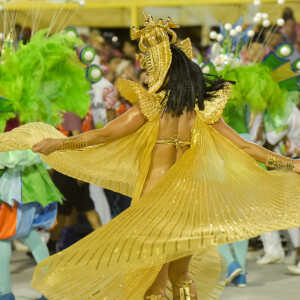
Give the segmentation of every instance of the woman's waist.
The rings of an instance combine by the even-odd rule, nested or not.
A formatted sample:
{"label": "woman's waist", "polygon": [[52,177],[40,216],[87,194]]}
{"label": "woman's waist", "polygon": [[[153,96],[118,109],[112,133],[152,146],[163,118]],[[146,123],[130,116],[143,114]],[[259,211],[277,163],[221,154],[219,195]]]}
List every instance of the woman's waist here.
{"label": "woman's waist", "polygon": [[177,150],[181,149],[185,147],[189,147],[191,144],[191,140],[189,139],[183,140],[185,139],[178,138],[177,134],[176,136],[175,134],[174,136],[170,138],[160,137],[157,138],[156,144],[162,144],[174,146]]}

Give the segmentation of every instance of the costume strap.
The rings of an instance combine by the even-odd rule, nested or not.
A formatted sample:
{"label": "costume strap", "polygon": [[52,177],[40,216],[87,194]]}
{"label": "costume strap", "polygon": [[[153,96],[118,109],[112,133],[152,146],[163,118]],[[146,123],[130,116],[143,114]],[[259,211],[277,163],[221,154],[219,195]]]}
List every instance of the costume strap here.
{"label": "costume strap", "polygon": [[175,300],[175,299],[182,300],[188,300],[197,299],[197,296],[191,293],[190,289],[190,285],[194,283],[194,281],[193,280],[189,280],[187,281],[182,281],[176,284],[176,285],[179,290],[179,296],[172,298]]}
{"label": "costume strap", "polygon": [[154,294],[156,295],[145,296],[144,299],[147,300],[163,300],[163,298],[168,299],[166,295],[164,294]]}
{"label": "costume strap", "polygon": [[157,139],[156,144],[164,144],[171,145],[176,147],[176,149],[179,149],[185,146],[190,146],[191,144],[191,140],[183,141],[178,139],[177,135],[174,135],[174,137],[170,139],[167,139],[160,137]]}

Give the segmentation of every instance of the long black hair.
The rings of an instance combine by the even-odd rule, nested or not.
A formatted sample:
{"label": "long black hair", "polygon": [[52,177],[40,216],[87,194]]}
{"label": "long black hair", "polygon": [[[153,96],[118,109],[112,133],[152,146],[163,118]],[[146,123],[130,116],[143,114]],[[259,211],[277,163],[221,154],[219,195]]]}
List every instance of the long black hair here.
{"label": "long black hair", "polygon": [[[173,117],[182,115],[184,111],[188,112],[193,111],[197,103],[200,110],[204,110],[204,100],[212,100],[215,92],[223,88],[226,80],[213,75],[206,74],[206,76],[204,76],[199,66],[186,56],[184,52],[175,45],[171,43],[172,60],[165,82],[166,82],[160,90],[165,90],[166,92],[164,99],[162,100],[162,104],[165,104],[165,108],[164,112],[171,113]],[[207,76],[209,76],[213,79],[208,79]]]}

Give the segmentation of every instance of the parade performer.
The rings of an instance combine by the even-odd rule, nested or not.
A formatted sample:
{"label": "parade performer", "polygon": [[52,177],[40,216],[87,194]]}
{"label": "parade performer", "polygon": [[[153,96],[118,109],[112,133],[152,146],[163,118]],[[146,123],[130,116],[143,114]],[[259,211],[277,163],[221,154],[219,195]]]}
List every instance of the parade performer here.
{"label": "parade performer", "polygon": [[[32,285],[51,299],[164,299],[168,299],[173,292],[173,299],[216,299],[222,290],[226,273],[226,266],[216,250],[218,245],[246,239],[267,231],[300,226],[299,176],[300,168],[299,160],[288,159],[244,140],[223,121],[222,112],[230,95],[231,84],[219,78],[213,81],[204,78],[199,66],[191,61],[191,45],[188,39],[176,45],[176,33],[171,29],[179,27],[170,20],[159,20],[157,25],[150,16],[142,30],[133,29],[133,39],[140,38],[139,47],[146,54],[140,55],[142,67],[147,69],[149,75],[148,92],[135,83],[123,79],[118,82],[119,91],[125,98],[137,103],[125,114],[109,123],[104,129],[90,131],[71,138],[66,138],[51,126],[41,123],[31,123],[1,135],[0,151],[31,148],[40,153],[44,161],[59,171],[75,178],[105,187],[132,197],[131,207],[102,227],[72,246],[40,263],[35,272]],[[269,172],[261,168],[256,161],[264,162],[270,166],[279,167],[283,170]]]}
{"label": "parade performer", "polygon": [[[279,115],[276,120],[276,126],[272,125],[275,123],[268,115],[265,115],[265,125],[269,130],[266,134],[266,138],[270,145],[272,145],[275,151],[286,156],[294,158],[299,158],[300,146],[300,93],[295,94],[296,98],[295,104],[290,100],[287,106],[286,112],[283,116]],[[299,275],[300,273],[300,265],[299,261],[300,247],[300,228],[294,228],[288,230],[289,235],[293,246],[295,250],[295,255],[287,258],[293,260],[293,256],[296,259],[295,264],[297,265],[292,265],[292,261],[288,267],[288,269],[291,273]],[[270,120],[273,121],[271,125]]]}
{"label": "parade performer", "polygon": [[[24,244],[28,246],[36,262],[40,262],[49,256],[47,245],[41,239],[36,228],[50,229],[55,224],[57,209],[57,202],[62,202],[62,196],[56,188],[40,158],[30,150],[20,150],[1,153],[0,156],[1,175],[0,182],[0,281],[0,300],[11,300],[15,299],[11,289],[10,269],[11,245],[11,241],[16,238],[20,238]],[[42,297],[39,299],[46,299]]]}
{"label": "parade performer", "polygon": [[[74,50],[75,45],[80,45],[80,40],[70,36],[65,32],[47,38],[45,30],[37,33],[27,45],[15,45],[14,41],[8,36],[2,48],[0,70],[0,92],[1,96],[0,130],[9,131],[19,126],[21,121],[27,123],[34,120],[46,122],[56,126],[61,120],[61,110],[71,110],[81,115],[85,114],[88,108],[90,84],[86,78],[85,71]],[[10,267],[11,241],[16,238],[20,238],[30,249],[36,262],[39,263],[49,256],[48,248],[41,239],[36,229],[49,229],[55,225],[57,209],[57,203],[62,202],[63,197],[53,183],[47,171],[48,167],[41,160],[38,155],[30,150],[19,150],[0,153],[0,292],[0,300],[11,300],[15,299],[11,289]],[[73,99],[74,92],[78,100]],[[40,299],[46,299],[42,295]]]}
{"label": "parade performer", "polygon": [[[250,141],[250,129],[252,137],[255,126],[251,128],[252,116],[262,115],[267,116],[269,121],[266,128],[270,129],[270,122],[273,127],[289,114],[288,110],[294,106],[292,99],[299,89],[297,82],[299,75],[293,70],[296,64],[291,65],[289,58],[293,51],[292,45],[285,43],[280,45],[264,58],[264,36],[254,36],[253,25],[243,27],[243,20],[241,16],[234,25],[228,23],[224,25],[220,23],[220,31],[219,36],[214,30],[210,34],[211,38],[217,41],[212,45],[211,60],[201,65],[203,71],[221,76],[228,80],[233,80],[237,83],[232,89],[230,98],[223,112],[223,117],[227,124],[231,127],[245,139]],[[222,245],[218,248],[220,252],[226,259],[228,267],[227,283],[232,282],[241,287],[246,287],[246,255],[248,247],[248,240],[233,243],[233,254],[228,244]],[[282,259],[284,255],[278,231],[261,235],[266,253],[257,263],[263,264]],[[279,251],[271,244],[267,243],[273,235],[278,238],[274,244],[280,246]]]}

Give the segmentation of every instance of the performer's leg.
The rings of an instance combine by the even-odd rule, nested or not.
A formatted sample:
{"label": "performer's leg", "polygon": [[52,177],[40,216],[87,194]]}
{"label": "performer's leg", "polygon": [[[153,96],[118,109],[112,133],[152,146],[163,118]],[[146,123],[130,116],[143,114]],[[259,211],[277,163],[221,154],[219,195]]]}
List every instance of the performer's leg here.
{"label": "performer's leg", "polygon": [[246,275],[246,257],[248,246],[248,240],[244,240],[244,241],[235,242],[231,245],[233,245],[234,255],[238,264],[240,267],[241,273],[237,276],[233,278],[232,283],[239,287],[245,287],[247,286]]}
{"label": "performer's leg", "polygon": [[[286,230],[283,232],[286,240],[287,253],[284,259],[284,264],[289,265],[293,265],[297,263],[297,251],[292,241],[288,230]],[[299,229],[299,233],[300,235],[300,231]]]}
{"label": "performer's leg", "polygon": [[288,266],[289,271],[293,273],[294,274],[300,275],[300,228],[292,228],[294,229],[289,229],[288,231],[294,247],[295,247],[297,254],[297,265],[294,265]]}
{"label": "performer's leg", "polygon": [[[37,230],[33,229],[29,234],[28,236],[21,239],[23,243],[27,245],[30,249],[37,264],[39,263],[48,257],[49,257],[49,253],[47,245],[43,242],[38,233]],[[39,298],[35,300],[46,300],[46,299],[43,295]]]}
{"label": "performer's leg", "polygon": [[290,236],[291,240],[293,244],[293,245],[297,251],[297,254],[300,255],[300,228],[291,228],[293,229],[288,229],[288,232]]}
{"label": "performer's leg", "polygon": [[273,231],[275,232],[271,232],[260,235],[263,243],[265,253],[263,257],[257,260],[258,265],[259,264],[267,264],[272,263],[283,260],[285,254],[281,243],[280,236],[278,231]]}
{"label": "performer's leg", "polygon": [[218,246],[218,250],[221,255],[225,257],[228,267],[228,271],[227,275],[226,284],[231,283],[234,278],[241,274],[242,270],[242,268],[238,261],[236,261],[234,257],[230,248],[230,244],[226,244]]}
{"label": "performer's leg", "polygon": [[230,265],[235,260],[232,254],[229,244],[226,244],[218,246],[218,250],[222,256],[224,256],[228,265]]}
{"label": "performer's leg", "polygon": [[[54,228],[50,230],[50,238],[47,244],[47,246],[49,250],[50,255],[57,253],[58,249],[58,245],[59,237],[64,226],[66,218],[67,217],[58,213],[57,216],[57,224]],[[61,204],[58,204],[58,206],[61,206]]]}
{"label": "performer's leg", "polygon": [[95,206],[94,202],[91,197],[90,192],[89,184],[83,183],[85,184],[80,185],[78,190],[79,192],[79,196],[76,200],[76,207],[78,211],[79,212],[83,212],[86,218],[93,229],[94,230],[95,230],[101,227],[101,221],[99,216],[96,210],[95,211]]}
{"label": "performer's leg", "polygon": [[173,288],[173,300],[197,299],[197,294],[196,287],[194,283],[191,275],[189,272],[189,267],[192,256],[188,256],[175,261],[171,262],[169,266],[168,276]]}
{"label": "performer's leg", "polygon": [[11,247],[11,241],[9,240],[0,240],[0,299],[14,299],[14,297],[11,290],[11,282],[10,267]]}
{"label": "performer's leg", "polygon": [[[57,216],[57,224],[52,230],[51,228],[50,235],[50,240],[48,241],[56,242],[56,243],[58,242],[61,231],[64,226],[66,217],[65,215],[62,215],[58,213]],[[59,205],[61,205],[60,203]]]}
{"label": "performer's leg", "polygon": [[84,213],[89,223],[93,229],[94,230],[95,230],[101,227],[101,221],[99,216],[96,210],[88,210],[90,211],[85,211]]}
{"label": "performer's leg", "polygon": [[52,248],[56,248],[55,250],[61,251],[68,247],[77,241],[77,232],[74,227],[77,222],[77,217],[76,204],[80,195],[80,187],[75,179],[67,176],[55,171],[52,177],[53,181],[66,200],[62,204],[58,204],[58,213],[57,218],[58,224],[53,230],[51,234],[49,244],[52,244]]}
{"label": "performer's leg", "polygon": [[233,245],[234,255],[236,259],[242,268],[242,273],[240,273],[246,275],[246,258],[248,247],[249,240],[245,240],[243,241],[234,242]]}
{"label": "performer's leg", "polygon": [[[75,226],[77,223],[77,211],[75,207],[73,207],[69,214],[65,216],[65,221],[64,226],[61,231],[60,234],[58,242],[58,250],[61,251],[67,248],[72,245],[78,241],[78,235]],[[70,207],[73,205],[72,203]]]}
{"label": "performer's leg", "polygon": [[160,271],[155,280],[151,286],[147,291],[145,294],[145,299],[149,300],[164,299],[162,300],[169,299],[166,297],[166,293],[168,278],[168,270],[169,264],[165,264]]}
{"label": "performer's leg", "polygon": [[32,230],[28,236],[24,238],[22,238],[22,240],[30,249],[33,255],[36,262],[39,263],[43,260],[49,257],[49,253],[48,249],[46,245],[41,239],[37,231],[36,230]]}

